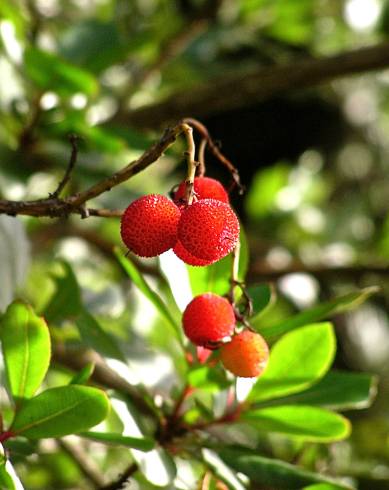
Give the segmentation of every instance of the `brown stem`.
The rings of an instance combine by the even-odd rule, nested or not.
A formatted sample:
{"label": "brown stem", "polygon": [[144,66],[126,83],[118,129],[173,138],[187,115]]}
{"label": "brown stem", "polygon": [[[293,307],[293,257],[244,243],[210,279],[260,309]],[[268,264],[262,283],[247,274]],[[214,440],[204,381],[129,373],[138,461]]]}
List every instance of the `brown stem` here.
{"label": "brown stem", "polygon": [[18,201],[0,200],[0,214],[7,214],[11,216],[22,215],[49,217],[58,217],[67,216],[70,214],[78,214],[84,217],[94,216],[103,217],[120,217],[123,212],[119,210],[97,209],[84,207],[86,202],[108,191],[114,187],[134,176],[159,159],[166,150],[177,138],[184,130],[183,123],[180,122],[173,127],[167,129],[159,141],[153,145],[140,157],[109,177],[104,179],[85,190],[69,197],[62,199],[55,197],[31,201]]}
{"label": "brown stem", "polygon": [[197,130],[206,141],[210,150],[215,157],[224,165],[231,174],[233,182],[233,186],[236,186],[238,189],[241,195],[244,191],[244,187],[241,183],[239,173],[236,167],[232,163],[220,150],[211,137],[206,127],[199,121],[193,118],[184,118],[183,122],[188,124]]}
{"label": "brown stem", "polygon": [[78,348],[74,349],[67,348],[62,344],[55,344],[53,347],[53,358],[54,362],[74,371],[79,371],[86,365],[91,362],[95,363],[95,368],[91,379],[98,384],[118,391],[129,396],[131,401],[142,414],[150,416],[154,418],[155,414],[154,410],[150,407],[136,387],[130,384],[107,365],[102,358],[92,351]]}
{"label": "brown stem", "polygon": [[183,123],[182,126],[184,132],[187,140],[187,144],[188,148],[186,152],[187,158],[187,173],[185,195],[185,200],[187,205],[191,205],[193,201],[194,195],[194,180],[196,172],[197,164],[195,160],[195,145],[193,137],[193,128],[189,124]]}
{"label": "brown stem", "polygon": [[208,142],[206,138],[202,138],[200,142],[198,154],[198,165],[197,174],[200,178],[204,176],[206,171],[205,156],[205,150]]}
{"label": "brown stem", "polygon": [[70,456],[77,465],[82,473],[93,485],[97,489],[104,485],[104,475],[100,471],[98,467],[95,462],[91,459],[87,455],[79,444],[72,443],[67,440],[63,439],[59,439],[57,442],[60,447]]}
{"label": "brown stem", "polygon": [[72,149],[70,159],[65,173],[57,188],[54,192],[50,197],[55,198],[59,197],[62,191],[68,182],[77,160],[78,150],[78,143],[79,137],[72,133],[69,137],[69,141],[71,145]]}
{"label": "brown stem", "polygon": [[131,463],[125,471],[120,475],[118,479],[111,483],[102,487],[100,487],[100,490],[117,490],[124,489],[125,486],[130,477],[137,471],[138,467],[139,466],[135,463]]}

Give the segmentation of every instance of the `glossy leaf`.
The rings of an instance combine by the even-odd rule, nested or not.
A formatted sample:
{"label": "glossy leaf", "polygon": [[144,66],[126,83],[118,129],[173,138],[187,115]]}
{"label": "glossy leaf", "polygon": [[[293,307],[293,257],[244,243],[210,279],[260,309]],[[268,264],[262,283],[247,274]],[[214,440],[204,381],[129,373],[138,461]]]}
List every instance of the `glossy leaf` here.
{"label": "glossy leaf", "polygon": [[214,367],[203,366],[199,366],[192,369],[188,374],[188,381],[189,385],[195,388],[199,388],[212,391],[218,391],[227,387],[232,383],[226,377],[225,372],[222,372]]}
{"label": "glossy leaf", "polygon": [[364,289],[347,294],[330,301],[319,304],[312,308],[302,311],[302,312],[274,325],[262,327],[258,331],[267,339],[271,339],[278,336],[307,324],[312,323],[355,308],[360,305],[380,289],[376,287],[369,287]]}
{"label": "glossy leaf", "polygon": [[125,358],[119,348],[112,336],[105,332],[97,321],[90,313],[84,310],[76,317],[75,322],[79,332],[84,343],[105,357],[117,359],[125,362]]}
{"label": "glossy leaf", "polygon": [[250,319],[250,324],[253,328],[257,328],[257,326],[260,320],[262,315],[275,303],[276,299],[276,294],[274,286],[271,284],[259,284],[248,288],[248,293],[252,300],[253,306],[253,315]]}
{"label": "glossy leaf", "polygon": [[320,484],[315,484],[304,487],[302,490],[338,490],[339,487],[337,485],[329,483],[318,483]]}
{"label": "glossy leaf", "polygon": [[0,488],[3,490],[23,490],[23,486],[16,473],[10,461],[5,456],[3,447],[0,444]]}
{"label": "glossy leaf", "polygon": [[[146,452],[131,448],[130,451],[140,470],[146,479],[153,485],[165,487],[173,482],[177,474],[177,470],[173,457],[162,447],[156,447],[150,451]],[[149,438],[143,434],[143,428],[140,424],[140,415],[132,404],[127,404],[122,400],[113,398],[112,403],[113,407],[123,423],[124,428],[123,435],[138,438]]]}
{"label": "glossy leaf", "polygon": [[45,309],[44,314],[49,323],[56,323],[68,318],[77,316],[82,310],[81,292],[75,275],[70,265],[66,262],[62,260],[61,264],[64,271],[64,275],[56,275],[54,278],[56,287],[56,291]]}
{"label": "glossy leaf", "polygon": [[312,385],[325,375],[332,363],[336,349],[335,337],[332,325],[329,322],[302,327],[283,336],[271,349],[269,363],[264,373],[255,384],[248,397],[249,402],[256,402],[299,392]]}
{"label": "glossy leaf", "polygon": [[377,381],[376,377],[365,373],[356,373],[341,371],[331,370],[317,383],[306,390],[296,394],[273,400],[270,402],[263,402],[280,405],[291,404],[317,405],[332,409],[341,410],[360,409],[369,407],[374,399],[377,391]]}
{"label": "glossy leaf", "polygon": [[76,92],[81,92],[90,95],[96,94],[98,87],[97,81],[92,74],[62,59],[58,56],[52,53],[35,48],[29,47],[25,52],[25,66],[27,75],[40,89],[47,90],[51,90],[54,86],[58,94],[65,95],[72,95]]}
{"label": "glossy leaf", "polygon": [[106,418],[109,410],[109,400],[103,391],[95,388],[75,385],[70,385],[47,390],[35,397],[26,401],[16,414],[10,430],[15,433],[33,439],[53,437],[60,437],[69,434],[80,432],[96,425]]}
{"label": "glossy leaf", "polygon": [[5,309],[12,301],[16,288],[22,284],[26,276],[30,261],[30,246],[23,222],[17,218],[3,215],[0,218],[0,279],[0,311]]}
{"label": "glossy leaf", "polygon": [[235,490],[245,490],[245,486],[241,483],[236,474],[231,468],[229,468],[216,452],[206,448],[203,448],[201,452],[204,461],[206,465],[210,467],[213,473],[231,488]]}
{"label": "glossy leaf", "polygon": [[95,368],[95,364],[91,362],[89,362],[76,374],[74,376],[71,380],[69,384],[80,384],[78,385],[86,384],[93,373]]}
{"label": "glossy leaf", "polygon": [[[212,292],[216,294],[223,295],[229,291],[230,285],[230,277],[233,257],[230,253],[228,256],[206,267],[196,267],[188,266],[189,277],[192,290],[194,296],[207,292]],[[240,236],[241,245],[240,249],[238,275],[239,279],[244,280],[248,265],[248,248],[243,229],[241,229]]]}
{"label": "glossy leaf", "polygon": [[350,424],[348,420],[336,413],[321,408],[302,405],[287,405],[254,410],[249,410],[241,415],[241,420],[249,423],[259,430],[266,432],[272,432],[295,436],[303,440],[321,442],[332,442],[346,438],[350,433]]}
{"label": "glossy leaf", "polygon": [[231,448],[225,448],[220,451],[220,456],[226,463],[237,471],[241,472],[249,477],[252,482],[262,484],[279,489],[296,490],[313,483],[329,483],[333,485],[334,490],[343,490],[351,488],[336,482],[329,477],[316,473],[311,472],[280,460],[262,457],[255,453]]}
{"label": "glossy leaf", "polygon": [[182,339],[182,330],[176,322],[169,309],[158,294],[154,291],[151,288],[133,262],[128,258],[124,257],[120,250],[116,249],[115,254],[118,260],[127,274],[138,288],[150,301],[165,320],[175,331],[179,339]]}
{"label": "glossy leaf", "polygon": [[155,448],[155,442],[152,438],[123,436],[123,435],[110,432],[94,432],[84,432],[77,434],[81,437],[100,442],[108,444],[128,447],[142,451],[149,451]]}
{"label": "glossy leaf", "polygon": [[51,346],[49,330],[44,319],[35,314],[31,306],[19,301],[15,301],[8,308],[0,323],[0,333],[8,387],[13,398],[17,402],[25,398],[30,398],[40,386],[48,370],[51,353]]}

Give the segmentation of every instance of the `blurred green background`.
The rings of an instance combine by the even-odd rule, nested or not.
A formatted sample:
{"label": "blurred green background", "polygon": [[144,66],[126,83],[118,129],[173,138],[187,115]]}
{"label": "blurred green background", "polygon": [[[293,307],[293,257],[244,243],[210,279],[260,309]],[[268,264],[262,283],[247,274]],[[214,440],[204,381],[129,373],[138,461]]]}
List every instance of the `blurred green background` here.
{"label": "blurred green background", "polygon": [[[371,408],[350,415],[354,429],[350,440],[325,447],[312,445],[304,454],[304,465],[357,478],[360,490],[389,489],[389,335],[388,304],[389,278],[389,54],[377,71],[363,63],[356,76],[342,76],[343,64],[337,61],[337,77],[321,75],[322,84],[308,73],[301,88],[288,82],[288,69],[283,90],[266,90],[266,76],[277,65],[299,67],[301,63],[383,43],[389,35],[389,1],[380,0],[0,0],[0,198],[11,200],[43,199],[56,188],[70,156],[69,132],[81,136],[78,162],[67,190],[71,194],[109,175],[139,155],[162,134],[163,128],[184,116],[200,118],[237,168],[247,189],[243,197],[233,194],[231,199],[245,225],[250,253],[249,283],[274,282],[278,292],[277,302],[264,319],[264,323],[284,318],[291,313],[359,287],[379,285],[382,292],[354,312],[335,318],[339,347],[336,366],[379,374],[379,395]],[[175,365],[166,353],[168,340],[153,317],[153,311],[121,273],[112,253],[113,244],[120,244],[118,219],[81,219],[76,216],[59,219],[0,216],[0,310],[6,307],[15,290],[42,309],[54,291],[54,276],[63,273],[60,259],[68,261],[75,271],[88,309],[97,315],[102,325],[128,342],[128,354],[133,361],[132,375],[163,395],[170,389]],[[142,193],[166,193],[185,176],[184,145],[179,142],[156,164],[114,190],[97,198],[96,206],[122,209]],[[28,488],[77,488],[80,470],[57,448],[46,445],[39,459],[18,468]],[[274,454],[292,462],[296,449],[276,440],[271,442]],[[229,175],[207,154],[208,173],[229,185]],[[163,287],[152,260],[140,264],[155,287]],[[207,97],[228,81],[229,90],[220,89],[217,104],[209,103]],[[246,82],[253,74],[262,78],[248,89]],[[109,473],[109,458],[118,457],[111,449],[104,464]],[[154,360],[159,360],[159,374],[155,376]]]}

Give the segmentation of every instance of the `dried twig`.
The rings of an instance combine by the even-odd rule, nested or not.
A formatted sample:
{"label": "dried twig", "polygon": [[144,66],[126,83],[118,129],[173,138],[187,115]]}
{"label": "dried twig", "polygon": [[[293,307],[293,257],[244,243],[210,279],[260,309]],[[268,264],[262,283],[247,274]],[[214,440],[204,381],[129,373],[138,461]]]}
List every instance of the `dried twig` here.
{"label": "dried twig", "polygon": [[194,128],[200,133],[202,137],[207,143],[210,151],[212,152],[216,159],[220,161],[227,169],[231,174],[233,181],[233,186],[237,186],[240,194],[244,193],[244,187],[241,183],[239,173],[236,167],[232,163],[220,150],[211,137],[206,127],[201,123],[197,120],[193,118],[184,118],[183,122],[188,124]]}
{"label": "dried twig", "polygon": [[137,471],[138,467],[139,466],[135,463],[131,463],[125,471],[120,475],[118,479],[109,484],[99,488],[101,489],[99,490],[120,490],[124,488],[127,482],[132,475]]}
{"label": "dried twig", "polygon": [[51,198],[55,198],[59,197],[62,191],[68,182],[77,160],[78,150],[78,145],[79,137],[74,134],[69,135],[69,139],[72,149],[70,159],[65,173],[56,190],[50,196]]}

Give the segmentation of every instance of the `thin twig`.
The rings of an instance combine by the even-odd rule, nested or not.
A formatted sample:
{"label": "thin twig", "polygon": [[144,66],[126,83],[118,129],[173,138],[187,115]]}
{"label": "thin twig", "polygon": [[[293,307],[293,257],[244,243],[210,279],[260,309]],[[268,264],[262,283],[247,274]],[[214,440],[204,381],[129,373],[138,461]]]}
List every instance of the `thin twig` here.
{"label": "thin twig", "polygon": [[69,134],[69,141],[71,145],[72,149],[71,154],[67,168],[65,173],[56,190],[50,196],[51,198],[55,198],[59,197],[62,191],[68,182],[77,160],[78,150],[78,145],[79,137],[75,134]]}
{"label": "thin twig", "polygon": [[60,439],[56,441],[60,447],[70,456],[77,465],[82,473],[93,485],[97,489],[101,487],[105,482],[104,475],[100,471],[98,467],[92,459],[88,458],[88,455],[83,451],[82,447],[78,443],[77,445],[72,443],[68,440],[64,439]]}
{"label": "thin twig", "polygon": [[140,391],[129,383],[108,366],[101,357],[91,350],[76,348],[71,349],[66,347],[62,344],[55,344],[53,347],[53,360],[54,362],[74,371],[79,371],[86,365],[91,362],[95,363],[95,368],[91,378],[94,382],[101,385],[118,391],[129,396],[135,407],[144,415],[155,417],[155,412],[145,400]]}
{"label": "thin twig", "polygon": [[182,121],[174,126],[166,130],[160,140],[158,141],[142,154],[138,159],[133,161],[119,171],[95,184],[81,192],[63,199],[55,197],[30,201],[20,201],[0,200],[0,214],[6,214],[11,216],[22,215],[41,217],[65,217],[71,214],[78,214],[84,217],[92,216],[105,217],[120,217],[123,212],[119,210],[97,209],[84,207],[86,202],[106,192],[137,174],[152,164],[160,158],[169,146],[175,142],[177,138],[184,130]]}
{"label": "thin twig", "polygon": [[207,139],[203,137],[200,142],[198,154],[198,165],[197,174],[200,178],[204,176],[206,171],[205,156],[205,150],[208,143]]}
{"label": "thin twig", "polygon": [[101,486],[99,490],[119,490],[123,489],[126,484],[131,476],[137,471],[138,467],[138,466],[135,462],[130,464],[126,470],[120,475],[118,479],[109,484],[102,487]]}
{"label": "thin twig", "polygon": [[233,182],[233,186],[237,187],[240,194],[244,193],[244,187],[241,183],[239,173],[236,167],[232,163],[220,150],[211,137],[206,127],[199,121],[193,118],[184,118],[183,122],[188,124],[195,128],[207,142],[210,150],[213,154],[227,169],[231,174]]}

